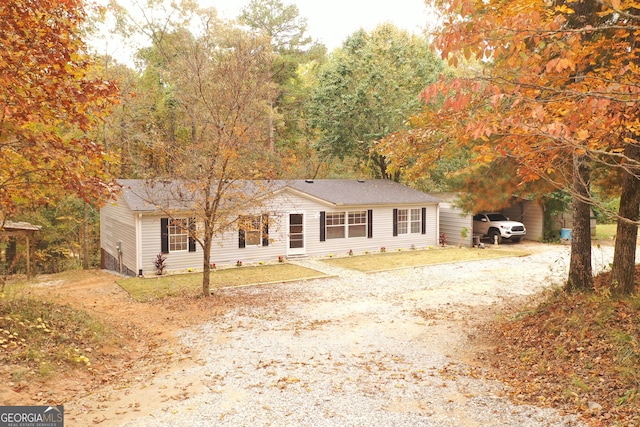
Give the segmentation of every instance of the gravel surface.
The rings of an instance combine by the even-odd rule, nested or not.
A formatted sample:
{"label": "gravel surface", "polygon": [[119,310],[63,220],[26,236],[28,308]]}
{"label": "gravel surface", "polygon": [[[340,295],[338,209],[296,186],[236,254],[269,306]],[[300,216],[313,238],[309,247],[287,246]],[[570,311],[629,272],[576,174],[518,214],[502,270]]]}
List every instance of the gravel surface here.
{"label": "gravel surface", "polygon": [[[160,373],[129,393],[142,393],[155,404],[148,403],[116,425],[135,426],[557,426],[581,426],[574,418],[562,416],[554,410],[513,404],[505,395],[505,384],[480,378],[465,359],[474,323],[498,311],[505,301],[514,297],[534,294],[553,283],[558,284],[567,276],[569,247],[525,243],[508,247],[534,252],[529,256],[409,268],[373,274],[363,274],[330,267],[318,260],[309,259],[296,262],[337,276],[332,278],[284,284],[230,289],[221,292],[261,294],[278,302],[266,307],[242,307],[222,318],[182,332],[179,339],[195,360],[169,373]],[[594,271],[600,271],[611,260],[613,247],[594,248]]]}

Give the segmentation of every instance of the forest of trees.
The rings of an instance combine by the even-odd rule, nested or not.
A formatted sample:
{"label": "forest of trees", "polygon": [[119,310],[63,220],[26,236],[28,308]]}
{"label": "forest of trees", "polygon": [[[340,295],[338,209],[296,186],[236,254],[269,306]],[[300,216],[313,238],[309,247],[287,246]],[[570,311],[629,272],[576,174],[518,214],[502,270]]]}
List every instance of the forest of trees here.
{"label": "forest of trees", "polygon": [[[174,3],[159,1],[139,2],[139,9],[127,10],[113,1],[107,10],[95,10],[78,0],[70,5],[35,1],[29,6],[45,15],[63,14],[67,6],[79,15],[65,24],[74,35],[74,45],[59,48],[73,50],[73,56],[82,59],[81,74],[65,73],[65,83],[101,81],[105,89],[103,111],[89,114],[87,129],[82,130],[85,145],[99,147],[101,158],[93,162],[101,171],[84,170],[92,182],[103,184],[101,195],[83,184],[75,188],[42,187],[43,198],[30,198],[25,191],[0,182],[3,206],[1,218],[27,221],[44,227],[35,249],[37,272],[53,272],[82,265],[98,265],[98,210],[114,189],[113,180],[121,178],[180,178],[199,181],[202,188],[217,180],[276,178],[387,177],[384,158],[372,150],[376,140],[403,127],[407,116],[420,110],[418,95],[423,87],[434,81],[443,68],[443,61],[430,52],[427,38],[384,24],[370,33],[359,31],[350,36],[342,48],[328,54],[326,47],[312,40],[307,33],[307,23],[296,7],[277,0],[248,2],[235,21],[220,19],[214,9],[201,9],[193,2]],[[123,39],[144,40],[134,51],[133,64],[124,64],[89,47],[86,41],[94,28],[106,26],[103,16],[111,17],[112,31]],[[25,271],[19,249],[3,260],[0,274]],[[215,208],[201,214],[208,232],[215,232]],[[39,23],[17,22],[13,34],[4,31],[5,38],[19,38],[22,31]],[[4,5],[2,15],[27,13]],[[67,142],[60,123],[53,132]],[[18,46],[28,52],[15,52],[16,56],[31,54],[31,46]],[[83,148],[82,143],[67,139],[71,147]],[[220,188],[208,197],[215,199],[226,189]],[[24,181],[32,188],[35,172]],[[3,87],[17,84],[6,78]],[[42,109],[55,107],[42,103]],[[45,95],[55,98],[54,90]],[[7,118],[0,130],[7,129]],[[210,237],[201,244],[210,245]],[[2,147],[3,156],[9,148]]]}
{"label": "forest of trees", "polygon": [[[202,9],[194,2],[149,1],[136,10],[127,10],[112,0],[108,9],[96,9],[81,0],[62,2],[46,0],[0,5],[0,40],[7,49],[0,54],[0,86],[5,94],[0,104],[0,221],[21,220],[44,226],[35,249],[37,272],[98,265],[98,209],[117,188],[115,178],[182,178],[195,184],[191,192],[205,195],[201,201],[199,242],[206,251],[216,233],[219,200],[230,190],[213,184],[244,179],[366,177],[400,180],[423,191],[464,190],[467,209],[501,209],[511,194],[573,208],[575,221],[569,289],[591,289],[589,208],[619,222],[611,288],[620,293],[632,292],[639,205],[637,86],[639,13],[634,7],[594,0],[555,2],[512,0],[498,4],[487,0],[437,0],[432,3],[442,12],[442,28],[432,36],[411,34],[388,24],[352,33],[333,53],[307,35],[307,21],[295,7],[279,0],[250,1],[235,20],[222,20],[214,9]],[[135,52],[134,67],[90,49],[86,41],[96,28],[106,25],[103,16],[112,16],[113,30],[121,37],[145,41]],[[1,240],[0,275],[26,270],[15,241]]]}

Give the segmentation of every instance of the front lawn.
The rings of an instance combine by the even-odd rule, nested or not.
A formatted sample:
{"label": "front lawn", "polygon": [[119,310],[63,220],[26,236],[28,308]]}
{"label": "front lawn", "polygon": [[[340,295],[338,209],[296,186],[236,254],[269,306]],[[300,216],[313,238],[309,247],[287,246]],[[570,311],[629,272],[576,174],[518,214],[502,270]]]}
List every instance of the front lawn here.
{"label": "front lawn", "polygon": [[[491,247],[486,249],[462,248],[437,248],[426,250],[412,250],[371,254],[334,258],[328,258],[321,260],[332,265],[364,272],[371,272],[399,268],[451,262],[456,262],[529,255],[524,251]],[[271,265],[253,266],[212,270],[210,287],[212,291],[218,288],[307,279],[325,275],[317,271],[288,263]],[[190,273],[142,278],[127,278],[116,281],[136,300],[142,302],[173,296],[196,296],[202,293],[202,273]]]}
{"label": "front lawn", "polygon": [[[295,265],[287,263],[272,265],[237,267],[211,271],[210,287],[212,291],[219,288],[271,282],[278,282],[307,279],[324,275],[320,272]],[[118,280],[117,283],[129,293],[135,300],[143,302],[171,296],[196,296],[202,294],[202,273],[190,273],[188,274],[181,274],[141,278],[127,278]]]}
{"label": "front lawn", "polygon": [[613,241],[615,237],[617,230],[617,226],[616,222],[611,224],[596,224],[596,234],[594,239],[600,241]]}
{"label": "front lawn", "polygon": [[398,268],[413,267],[432,264],[448,263],[519,256],[526,256],[530,254],[519,250],[489,247],[485,249],[473,248],[458,248],[449,247],[424,250],[410,250],[380,253],[357,256],[351,256],[339,258],[324,259],[326,263],[340,267],[366,272],[380,271]]}

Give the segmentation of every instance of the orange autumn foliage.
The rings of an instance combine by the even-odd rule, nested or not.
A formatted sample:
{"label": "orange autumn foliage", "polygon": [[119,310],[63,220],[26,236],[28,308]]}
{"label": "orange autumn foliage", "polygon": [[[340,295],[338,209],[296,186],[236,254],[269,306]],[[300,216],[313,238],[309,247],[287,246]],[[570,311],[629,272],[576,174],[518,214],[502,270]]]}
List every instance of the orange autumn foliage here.
{"label": "orange autumn foliage", "polygon": [[20,205],[41,203],[57,193],[74,192],[88,200],[100,199],[112,190],[109,177],[105,169],[106,155],[102,146],[88,137],[99,118],[104,116],[115,101],[115,87],[109,81],[88,78],[89,62],[82,37],[87,15],[85,3],[80,0],[27,0],[0,2],[0,44],[2,48],[0,57],[0,217],[10,214]]}
{"label": "orange autumn foliage", "polygon": [[444,75],[421,94],[426,106],[422,112],[410,119],[410,130],[389,136],[380,145],[380,151],[390,157],[394,169],[418,175],[439,157],[455,155],[463,147],[473,147],[475,164],[488,164],[498,158],[508,157],[518,162],[517,175],[522,183],[544,178],[558,188],[566,188],[571,181],[571,155],[585,155],[606,167],[620,167],[625,145],[640,127],[636,104],[639,98],[637,37],[640,33],[640,15],[627,3],[616,6],[607,2],[583,1],[550,3],[542,0],[461,0],[439,1],[435,5],[445,12],[445,21],[433,45],[453,67],[470,62],[476,64],[454,78]]}

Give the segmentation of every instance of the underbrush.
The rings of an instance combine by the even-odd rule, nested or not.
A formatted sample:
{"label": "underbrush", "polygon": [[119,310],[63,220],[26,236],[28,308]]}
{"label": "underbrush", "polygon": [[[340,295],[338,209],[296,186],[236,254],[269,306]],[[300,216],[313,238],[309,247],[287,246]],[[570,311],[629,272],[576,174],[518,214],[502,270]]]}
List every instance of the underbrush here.
{"label": "underbrush", "polygon": [[[497,347],[491,357],[492,376],[509,384],[513,398],[519,402],[553,407],[581,416],[596,426],[621,426],[640,425],[640,295],[624,298],[614,298],[602,284],[607,283],[607,275],[596,278],[596,291],[592,293],[568,293],[558,290],[548,292],[538,305],[490,326],[490,339]],[[640,277],[640,269],[635,276]]]}
{"label": "underbrush", "polygon": [[2,365],[14,367],[11,374],[14,381],[21,381],[31,377],[46,379],[59,372],[74,369],[92,370],[91,360],[92,354],[102,343],[109,333],[108,328],[85,312],[74,309],[70,306],[57,304],[28,297],[9,298],[0,296],[0,361]]}

